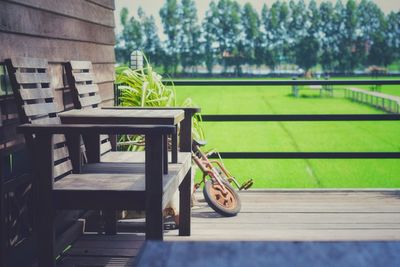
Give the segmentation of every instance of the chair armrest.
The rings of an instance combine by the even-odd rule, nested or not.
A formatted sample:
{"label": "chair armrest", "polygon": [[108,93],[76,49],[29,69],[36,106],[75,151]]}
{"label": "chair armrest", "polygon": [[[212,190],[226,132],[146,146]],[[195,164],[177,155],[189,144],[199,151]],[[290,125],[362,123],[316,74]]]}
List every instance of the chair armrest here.
{"label": "chair armrest", "polygon": [[17,132],[23,134],[142,134],[147,135],[156,134],[167,135],[176,133],[176,127],[168,125],[114,125],[108,124],[104,125],[88,124],[43,124],[39,125],[35,124],[24,124],[17,127]]}
{"label": "chair armrest", "polygon": [[102,109],[123,109],[121,110],[128,109],[149,110],[184,110],[185,114],[185,115],[189,115],[192,116],[196,113],[199,113],[201,110],[201,108],[197,107],[132,107],[120,106],[116,106],[114,107],[102,107]]}

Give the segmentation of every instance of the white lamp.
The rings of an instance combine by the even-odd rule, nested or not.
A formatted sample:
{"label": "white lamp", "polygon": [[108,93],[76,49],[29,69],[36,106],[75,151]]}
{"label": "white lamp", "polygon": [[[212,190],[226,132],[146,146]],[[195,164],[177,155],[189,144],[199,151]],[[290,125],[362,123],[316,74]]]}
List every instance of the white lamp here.
{"label": "white lamp", "polygon": [[137,50],[136,50],[131,53],[131,69],[139,69],[143,68],[143,55],[141,51]]}

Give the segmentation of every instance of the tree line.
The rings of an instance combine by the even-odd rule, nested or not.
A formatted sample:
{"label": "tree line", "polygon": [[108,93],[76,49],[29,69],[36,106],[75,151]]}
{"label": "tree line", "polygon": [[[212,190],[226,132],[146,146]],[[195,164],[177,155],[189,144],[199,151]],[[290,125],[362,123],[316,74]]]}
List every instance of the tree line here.
{"label": "tree line", "polygon": [[344,3],[339,0],[335,3],[323,0],[319,5],[313,0],[306,4],[304,0],[276,1],[270,6],[264,4],[260,12],[249,3],[242,5],[233,0],[221,0],[211,2],[203,20],[199,22],[195,0],[166,0],[159,12],[166,40],[161,42],[154,16],[147,16],[140,7],[136,16],[130,16],[126,7],[121,10],[120,20],[124,30],[117,36],[116,53],[117,61],[127,63],[133,50],[142,50],[154,65],[163,66],[166,73],[175,74],[179,71],[194,73],[199,65],[204,65],[211,75],[214,65],[219,64],[226,68],[233,67],[237,75],[241,74],[243,65],[267,66],[273,70],[281,64],[295,64],[306,71],[319,64],[325,72],[352,72],[356,69],[372,65],[387,66],[400,58],[400,11],[384,14],[380,7],[370,0],[362,0],[358,3],[354,0],[349,0]]}

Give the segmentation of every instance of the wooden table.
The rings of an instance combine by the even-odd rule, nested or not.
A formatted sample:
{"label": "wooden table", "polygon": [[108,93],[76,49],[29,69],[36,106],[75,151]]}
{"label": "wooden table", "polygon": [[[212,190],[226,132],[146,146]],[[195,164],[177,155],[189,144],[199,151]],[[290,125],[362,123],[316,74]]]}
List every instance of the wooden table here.
{"label": "wooden table", "polygon": [[[167,125],[178,126],[185,118],[185,114],[184,110],[176,109],[165,110],[149,109],[130,109],[108,108],[106,109],[100,108],[94,109],[76,109],[60,113],[59,116],[63,124],[110,124],[135,125],[139,124],[144,125]],[[95,138],[91,135],[90,137],[83,136],[87,152],[88,162],[93,163],[100,162],[100,149],[99,145],[100,141],[100,135]],[[177,134],[172,136],[172,163],[177,163],[178,156],[177,155]],[[164,141],[164,151],[165,155],[164,166],[164,172],[168,174],[168,162],[167,139],[165,136]],[[79,159],[75,158],[75,165],[80,164]],[[192,131],[186,129],[186,133]]]}

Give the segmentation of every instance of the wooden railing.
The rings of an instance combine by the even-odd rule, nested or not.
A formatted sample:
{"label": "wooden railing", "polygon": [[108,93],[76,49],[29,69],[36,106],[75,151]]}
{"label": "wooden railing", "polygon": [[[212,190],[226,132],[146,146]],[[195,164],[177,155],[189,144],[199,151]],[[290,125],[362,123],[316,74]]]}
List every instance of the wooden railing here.
{"label": "wooden railing", "polygon": [[[261,122],[284,121],[308,121],[312,122],[325,121],[400,121],[400,114],[217,114],[203,114],[202,118],[204,122],[233,122],[237,121],[244,122]],[[394,79],[389,80],[383,79],[358,80],[354,79],[344,80],[238,80],[233,79],[229,80],[165,80],[166,85],[172,83],[176,86],[214,86],[216,91],[221,86],[265,86],[266,89],[269,86],[291,86],[314,85],[328,85],[332,86],[339,85],[399,85],[400,90],[400,79]],[[391,159],[400,158],[400,152],[225,152],[220,152],[221,158],[240,159],[336,159],[348,159],[352,158],[367,159]]]}

